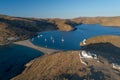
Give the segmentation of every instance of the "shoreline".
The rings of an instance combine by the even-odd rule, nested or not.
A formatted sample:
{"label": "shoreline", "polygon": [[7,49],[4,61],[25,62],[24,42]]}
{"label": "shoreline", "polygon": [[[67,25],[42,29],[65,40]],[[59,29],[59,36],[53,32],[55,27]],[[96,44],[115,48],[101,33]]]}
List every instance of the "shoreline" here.
{"label": "shoreline", "polygon": [[14,44],[20,45],[32,48],[39,51],[44,53],[45,54],[49,54],[60,51],[61,50],[51,49],[42,47],[38,46],[37,46],[33,44],[28,40],[26,40],[22,41],[14,42]]}

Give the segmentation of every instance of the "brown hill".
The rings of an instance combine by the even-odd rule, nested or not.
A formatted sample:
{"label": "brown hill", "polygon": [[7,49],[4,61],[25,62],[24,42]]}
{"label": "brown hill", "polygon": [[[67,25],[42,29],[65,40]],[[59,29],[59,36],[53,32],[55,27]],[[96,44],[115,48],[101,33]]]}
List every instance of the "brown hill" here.
{"label": "brown hill", "polygon": [[[0,15],[0,35],[1,33],[0,37],[1,39],[0,43],[1,45],[4,44],[18,40],[28,39],[28,38],[36,33],[36,32],[48,30],[53,30],[57,29],[56,25],[53,23],[47,22],[49,21],[43,20],[41,19],[37,20],[26,18],[21,18],[6,16],[2,15],[1,17]],[[12,39],[14,40],[9,40],[8,38]]]}
{"label": "brown hill", "polygon": [[[98,36],[87,39],[86,44],[87,45],[98,43],[107,43],[108,42],[118,47],[120,47],[120,36],[106,35],[102,36]],[[86,46],[82,44],[82,43],[81,41],[81,46]]]}
{"label": "brown hill", "polygon": [[[88,64],[87,66],[81,63],[80,59],[79,54],[80,51],[74,51],[60,52],[48,55],[45,55],[36,59],[35,59],[27,64],[25,70],[19,75],[13,78],[12,80],[81,80],[85,79],[90,80],[88,79],[103,80],[119,80],[120,76],[119,75],[116,71],[112,69],[112,67],[111,63],[112,63],[110,59],[111,57],[108,57],[108,55],[113,57],[112,58],[116,58],[119,59],[120,53],[119,55],[120,49],[120,48],[116,47],[109,43],[99,43],[101,44],[96,44],[90,45],[85,47],[84,50],[94,50],[95,53],[99,55],[99,58],[100,62],[97,62],[97,60],[93,60],[91,59],[85,60],[89,63]],[[115,50],[111,52],[108,50],[112,48],[111,47]],[[107,49],[107,51],[102,50],[102,48]],[[99,48],[97,47],[95,46],[99,46]],[[116,53],[116,57],[115,55]]]}
{"label": "brown hill", "polygon": [[88,24],[100,24],[104,26],[118,26],[119,28],[120,25],[119,20],[120,22],[120,17],[119,16],[117,17],[84,17],[72,19],[73,22],[81,23]]}
{"label": "brown hill", "polygon": [[[25,70],[19,75],[13,78],[12,80],[44,80],[42,79],[51,80],[79,80],[88,79],[91,77],[95,79],[96,80],[119,80],[120,76],[119,77],[119,72],[116,72],[116,71],[112,69],[112,63],[120,63],[120,41],[119,43],[120,37],[118,36],[113,36],[109,35],[111,36],[103,36],[95,37],[91,38],[86,41],[87,45],[84,45],[82,48],[82,50],[91,51],[95,53],[99,56],[99,61],[100,59],[101,63],[96,62],[98,61],[92,60],[90,60],[86,61],[90,64],[87,66],[86,66],[80,62],[80,58],[78,54],[79,54],[80,51],[74,51],[60,52],[48,55],[45,55],[36,59],[35,59],[27,64]],[[93,75],[90,75],[91,74]]]}

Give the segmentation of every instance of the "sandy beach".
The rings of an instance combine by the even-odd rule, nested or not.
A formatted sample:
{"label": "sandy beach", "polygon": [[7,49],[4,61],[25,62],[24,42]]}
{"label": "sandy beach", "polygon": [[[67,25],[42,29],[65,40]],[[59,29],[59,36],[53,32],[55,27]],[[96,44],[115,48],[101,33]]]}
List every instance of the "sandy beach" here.
{"label": "sandy beach", "polygon": [[60,51],[60,50],[51,49],[38,46],[37,46],[33,44],[28,40],[26,40],[22,41],[14,42],[14,44],[20,45],[32,48],[42,52],[45,54],[48,54]]}

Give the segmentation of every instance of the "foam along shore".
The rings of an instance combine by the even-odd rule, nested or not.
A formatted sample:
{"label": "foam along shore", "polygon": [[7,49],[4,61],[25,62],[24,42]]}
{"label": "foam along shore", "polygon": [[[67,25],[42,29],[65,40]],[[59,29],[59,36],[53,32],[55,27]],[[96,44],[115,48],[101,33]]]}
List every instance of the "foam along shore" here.
{"label": "foam along shore", "polygon": [[32,48],[42,52],[45,54],[48,54],[60,51],[61,50],[51,49],[42,47],[38,46],[37,46],[33,44],[28,40],[26,40],[22,41],[14,42],[14,44],[20,45]]}

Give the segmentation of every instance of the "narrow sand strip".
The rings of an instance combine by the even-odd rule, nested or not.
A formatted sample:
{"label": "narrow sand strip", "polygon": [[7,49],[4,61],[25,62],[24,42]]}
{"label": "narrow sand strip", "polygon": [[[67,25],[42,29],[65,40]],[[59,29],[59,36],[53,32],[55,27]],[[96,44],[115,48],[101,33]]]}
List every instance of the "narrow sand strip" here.
{"label": "narrow sand strip", "polygon": [[51,49],[46,48],[38,46],[37,46],[33,44],[28,40],[26,40],[22,41],[14,42],[14,44],[20,45],[32,48],[42,52],[45,54],[47,53],[48,54],[56,52],[60,51],[59,50]]}

